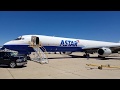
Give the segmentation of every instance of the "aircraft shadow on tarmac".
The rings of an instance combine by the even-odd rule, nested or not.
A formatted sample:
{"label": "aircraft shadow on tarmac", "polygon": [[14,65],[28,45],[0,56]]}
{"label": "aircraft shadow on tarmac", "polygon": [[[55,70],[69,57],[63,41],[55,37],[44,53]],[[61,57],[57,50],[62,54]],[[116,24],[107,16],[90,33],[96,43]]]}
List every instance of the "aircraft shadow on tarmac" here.
{"label": "aircraft shadow on tarmac", "polygon": [[61,59],[70,58],[72,57],[68,57],[64,56],[66,57],[62,56],[64,57],[52,57],[47,59]]}
{"label": "aircraft shadow on tarmac", "polygon": [[[111,59],[120,60],[120,56],[118,59],[118,56],[114,57],[110,56],[109,57],[101,58],[94,56],[92,56],[88,58],[90,58],[100,60],[110,60]],[[73,58],[86,58],[86,57],[75,55],[68,55],[71,56]],[[117,57],[117,58],[116,59],[116,57]]]}
{"label": "aircraft shadow on tarmac", "polygon": [[[76,55],[69,55],[67,56],[60,57],[56,57],[48,58],[49,59],[59,59],[72,58],[87,58],[82,56]],[[112,57],[100,58],[95,56],[91,56],[90,58],[89,56],[89,59],[93,59],[102,60],[112,60],[110,59],[120,60],[120,58],[116,57],[118,58],[114,57]]]}

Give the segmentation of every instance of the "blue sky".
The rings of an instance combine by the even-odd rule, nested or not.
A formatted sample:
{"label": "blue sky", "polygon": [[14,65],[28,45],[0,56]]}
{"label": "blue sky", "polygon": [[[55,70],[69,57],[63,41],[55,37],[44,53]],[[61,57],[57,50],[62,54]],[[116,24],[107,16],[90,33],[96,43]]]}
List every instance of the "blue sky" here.
{"label": "blue sky", "polygon": [[37,34],[53,36],[68,37],[73,38],[95,40],[106,41],[115,42],[119,42],[120,40],[120,11],[0,11],[0,45],[2,45],[6,42],[13,39],[17,38],[19,36],[27,34]]}

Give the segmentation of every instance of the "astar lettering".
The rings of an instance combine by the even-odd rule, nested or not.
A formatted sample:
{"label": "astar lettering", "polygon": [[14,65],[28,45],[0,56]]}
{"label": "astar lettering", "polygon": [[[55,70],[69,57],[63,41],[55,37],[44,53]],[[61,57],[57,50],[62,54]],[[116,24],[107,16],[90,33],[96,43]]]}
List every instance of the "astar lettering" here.
{"label": "astar lettering", "polygon": [[61,40],[60,46],[77,46],[78,42],[77,41],[65,40]]}

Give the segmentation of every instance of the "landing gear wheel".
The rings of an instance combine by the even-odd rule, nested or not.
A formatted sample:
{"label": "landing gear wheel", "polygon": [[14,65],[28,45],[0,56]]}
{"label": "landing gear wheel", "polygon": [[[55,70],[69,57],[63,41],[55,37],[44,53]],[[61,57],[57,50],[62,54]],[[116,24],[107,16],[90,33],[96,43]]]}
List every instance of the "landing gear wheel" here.
{"label": "landing gear wheel", "polygon": [[84,54],[83,57],[86,58],[91,56],[88,54]]}
{"label": "landing gear wheel", "polygon": [[86,54],[84,54],[83,57],[86,58]]}
{"label": "landing gear wheel", "polygon": [[89,53],[88,55],[87,53],[87,57],[90,57]]}
{"label": "landing gear wheel", "polygon": [[99,54],[98,57],[98,58],[102,58]]}

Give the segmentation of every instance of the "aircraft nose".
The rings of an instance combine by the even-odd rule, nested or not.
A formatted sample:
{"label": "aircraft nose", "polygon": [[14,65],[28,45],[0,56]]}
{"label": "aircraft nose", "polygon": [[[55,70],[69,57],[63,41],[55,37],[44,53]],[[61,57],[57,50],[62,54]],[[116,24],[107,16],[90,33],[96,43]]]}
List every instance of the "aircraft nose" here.
{"label": "aircraft nose", "polygon": [[5,45],[2,46],[9,45],[11,44],[11,41],[9,41],[3,44]]}
{"label": "aircraft nose", "polygon": [[8,47],[6,46],[10,44],[10,42],[5,42],[7,43],[4,43],[1,49],[2,50],[4,50],[6,48]]}

